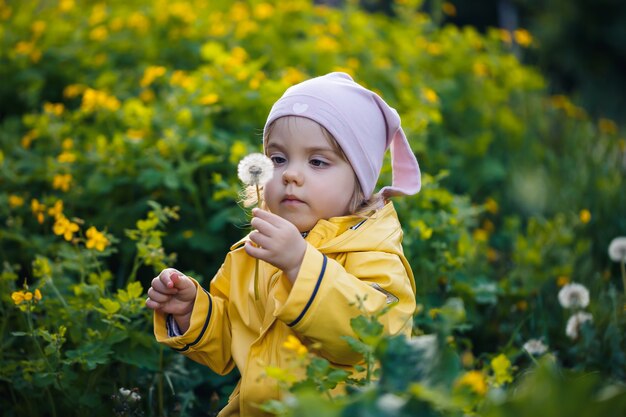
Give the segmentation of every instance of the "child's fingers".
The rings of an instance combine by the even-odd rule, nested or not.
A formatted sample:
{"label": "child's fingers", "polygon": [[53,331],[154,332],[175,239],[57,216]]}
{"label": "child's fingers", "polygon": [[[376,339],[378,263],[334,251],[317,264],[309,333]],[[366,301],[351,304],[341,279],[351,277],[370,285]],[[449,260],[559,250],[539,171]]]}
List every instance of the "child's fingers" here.
{"label": "child's fingers", "polygon": [[252,257],[264,260],[266,260],[264,255],[268,252],[261,247],[253,246],[252,242],[249,241],[245,243],[244,249],[248,255]]}
{"label": "child's fingers", "polygon": [[162,293],[152,287],[148,289],[147,293],[150,299],[156,302],[157,303],[162,303],[167,301],[171,299],[172,295]]}
{"label": "child's fingers", "polygon": [[266,222],[270,225],[275,226],[279,225],[284,219],[279,216],[268,211],[257,208],[254,208],[252,211],[253,217],[254,215],[253,221],[255,217],[256,218],[260,219]]}
{"label": "child's fingers", "polygon": [[178,289],[172,287],[168,287],[166,283],[167,282],[164,282],[160,275],[159,275],[152,280],[151,284],[151,288],[161,293],[168,294],[176,294],[178,291]]}
{"label": "child's fingers", "polygon": [[159,275],[159,279],[167,288],[172,289],[180,289],[178,284],[182,281],[178,278],[185,276],[181,272],[173,268],[165,268]]}
{"label": "child's fingers", "polygon": [[262,247],[266,247],[266,248],[270,246],[272,242],[272,238],[271,237],[266,235],[259,231],[252,231],[249,236],[250,240],[256,244],[258,246]]}
{"label": "child's fingers", "polygon": [[161,304],[153,300],[149,297],[148,296],[145,303],[146,307],[151,308],[149,309],[157,310],[161,308]]}

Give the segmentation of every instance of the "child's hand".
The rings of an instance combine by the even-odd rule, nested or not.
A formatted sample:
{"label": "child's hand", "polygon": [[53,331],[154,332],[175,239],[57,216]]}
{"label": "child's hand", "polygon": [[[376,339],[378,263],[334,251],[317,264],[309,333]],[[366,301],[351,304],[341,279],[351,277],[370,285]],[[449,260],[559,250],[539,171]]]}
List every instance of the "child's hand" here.
{"label": "child's hand", "polygon": [[197,289],[191,279],[175,269],[171,268],[166,268],[159,275],[152,280],[151,286],[148,290],[148,298],[146,301],[146,306],[151,309],[160,311],[160,312],[173,315],[181,331],[185,332],[189,328],[191,315],[195,300]]}
{"label": "child's hand", "polygon": [[246,243],[245,250],[250,256],[263,260],[282,270],[290,281],[293,283],[297,277],[306,249],[306,243],[299,231],[293,224],[277,215],[261,209],[255,208],[252,212],[254,217],[251,221],[251,226],[257,229],[250,234],[250,240],[259,246],[257,248],[249,242]]}

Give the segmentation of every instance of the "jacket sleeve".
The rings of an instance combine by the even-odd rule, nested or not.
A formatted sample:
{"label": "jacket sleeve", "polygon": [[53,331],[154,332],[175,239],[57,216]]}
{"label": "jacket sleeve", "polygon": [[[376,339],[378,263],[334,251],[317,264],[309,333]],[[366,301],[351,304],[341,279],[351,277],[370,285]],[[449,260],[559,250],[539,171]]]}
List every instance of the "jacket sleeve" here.
{"label": "jacket sleeve", "polygon": [[228,315],[229,273],[229,257],[227,259],[214,278],[211,284],[211,292],[206,290],[196,281],[192,279],[197,288],[196,298],[194,304],[189,328],[183,335],[171,337],[168,334],[165,314],[155,311],[154,316],[154,333],[157,341],[179,352],[197,362],[207,366],[219,374],[225,374],[231,371],[235,365],[231,355],[231,327]]}
{"label": "jacket sleeve", "polygon": [[[389,304],[394,303],[393,307],[380,318],[385,330],[388,334],[409,333],[412,326],[412,317],[416,305],[412,282],[412,274],[399,254],[375,251],[347,253],[343,265],[335,260],[329,258],[309,244],[298,276],[290,291],[277,291],[277,307],[274,314],[296,332],[313,342],[318,342],[321,346],[320,354],[332,362],[344,365],[354,365],[363,359],[352,350],[342,336],[355,336],[350,323],[352,318],[377,312]],[[365,311],[360,310],[357,302],[357,298],[365,298],[364,305]]]}

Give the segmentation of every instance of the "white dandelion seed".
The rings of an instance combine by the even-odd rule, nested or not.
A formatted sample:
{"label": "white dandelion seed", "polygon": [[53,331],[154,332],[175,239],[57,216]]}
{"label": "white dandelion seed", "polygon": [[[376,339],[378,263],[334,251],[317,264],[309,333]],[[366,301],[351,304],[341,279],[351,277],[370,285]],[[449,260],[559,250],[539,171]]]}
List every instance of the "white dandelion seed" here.
{"label": "white dandelion seed", "polygon": [[558,298],[559,302],[563,308],[584,308],[588,306],[590,300],[589,291],[584,285],[576,283],[570,283],[561,288],[558,294]]}
{"label": "white dandelion seed", "polygon": [[584,322],[592,322],[593,318],[592,314],[584,312],[578,312],[570,317],[566,325],[566,334],[569,338],[574,340],[578,338],[580,330]]}
{"label": "white dandelion seed", "polygon": [[119,390],[119,392],[123,397],[127,397],[131,394],[131,390],[127,389],[123,387],[122,386]]}
{"label": "white dandelion seed", "polygon": [[608,253],[611,260],[615,262],[626,262],[626,237],[617,237],[611,241],[608,249]]}
{"label": "white dandelion seed", "polygon": [[541,340],[537,339],[530,339],[523,345],[523,349],[531,355],[536,355],[538,356],[544,354],[548,350],[548,346],[544,344]]}
{"label": "white dandelion seed", "polygon": [[141,396],[137,393],[136,392],[132,392],[130,395],[130,399],[132,402],[136,402],[141,400]]}
{"label": "white dandelion seed", "polygon": [[395,414],[406,404],[406,400],[394,394],[390,393],[385,393],[378,398],[377,402],[378,410],[385,411],[389,414]]}
{"label": "white dandelion seed", "polygon": [[254,153],[248,155],[241,160],[238,165],[238,177],[243,183],[247,185],[260,187],[266,184],[273,176],[273,168],[274,168],[272,160],[263,154],[259,153]]}

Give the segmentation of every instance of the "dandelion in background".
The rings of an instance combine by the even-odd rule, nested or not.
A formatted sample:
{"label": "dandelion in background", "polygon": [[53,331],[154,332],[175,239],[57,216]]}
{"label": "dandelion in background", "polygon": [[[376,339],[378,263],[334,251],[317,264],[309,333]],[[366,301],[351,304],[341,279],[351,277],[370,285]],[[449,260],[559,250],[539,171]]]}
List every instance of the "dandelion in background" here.
{"label": "dandelion in background", "polygon": [[621,274],[624,287],[624,291],[626,295],[626,237],[617,237],[612,240],[609,246],[608,251],[609,256],[612,261],[620,263]]}
{"label": "dandelion in background", "polygon": [[[262,201],[260,190],[272,177],[274,166],[272,160],[263,154],[259,153],[253,153],[243,158],[238,165],[238,177],[243,183],[249,187],[254,187],[256,194],[256,206],[259,207]],[[258,276],[259,262],[256,258],[254,278],[254,292],[255,300],[258,300]]]}
{"label": "dandelion in background", "polygon": [[533,356],[539,356],[543,354],[548,350],[548,346],[545,345],[541,340],[537,339],[529,339],[525,344],[524,342],[523,348],[527,353]]}
{"label": "dandelion in background", "polygon": [[563,308],[573,309],[584,308],[588,306],[590,300],[589,291],[584,285],[576,283],[571,283],[562,287],[558,294],[558,298],[559,302]]}
{"label": "dandelion in background", "polygon": [[400,410],[407,402],[407,400],[399,396],[392,393],[385,393],[378,398],[377,402],[377,406],[379,410],[386,412],[386,414],[397,414]]}
{"label": "dandelion in background", "polygon": [[579,333],[583,323],[588,322],[592,322],[593,318],[592,314],[585,312],[578,312],[571,316],[568,321],[566,325],[566,334],[570,339],[574,340],[579,337]]}

